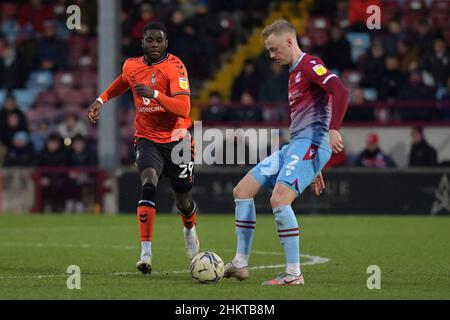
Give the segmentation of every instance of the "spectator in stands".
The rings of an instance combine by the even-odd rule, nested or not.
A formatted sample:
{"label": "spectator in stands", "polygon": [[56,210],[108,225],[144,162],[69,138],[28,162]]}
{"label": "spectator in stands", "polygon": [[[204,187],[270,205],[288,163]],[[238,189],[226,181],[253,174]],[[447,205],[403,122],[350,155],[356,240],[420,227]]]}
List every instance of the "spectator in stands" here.
{"label": "spectator in stands", "polygon": [[450,53],[443,38],[435,38],[433,45],[433,49],[427,52],[423,58],[422,63],[424,70],[428,72],[433,76],[434,80],[435,86],[439,87],[446,86],[447,79],[450,75]]}
{"label": "spectator in stands", "polygon": [[395,167],[395,164],[392,159],[383,152],[380,148],[378,143],[379,139],[377,134],[373,133],[368,133],[366,141],[366,147],[358,156],[355,163],[356,166],[363,167],[380,168]]}
{"label": "spectator in stands", "polygon": [[258,95],[261,84],[261,75],[257,72],[255,64],[251,60],[247,60],[244,65],[243,71],[239,77],[234,81],[232,89],[231,99],[234,101],[239,101],[244,92],[249,92],[254,98]]}
{"label": "spectator in stands", "polygon": [[345,121],[374,121],[375,117],[374,110],[365,97],[363,89],[359,88],[352,88],[351,91],[350,101],[350,105],[345,116]]}
{"label": "spectator in stands", "polygon": [[148,3],[142,3],[140,6],[140,17],[138,21],[133,25],[132,34],[133,38],[139,42],[142,38],[142,31],[144,26],[149,23],[157,19],[156,18],[152,6]]}
{"label": "spectator in stands", "polygon": [[[68,192],[73,192],[73,188],[67,188],[70,185],[72,187],[72,180],[69,178],[67,173],[48,171],[42,171],[40,179],[42,201],[45,211],[63,212]],[[68,153],[63,143],[63,140],[59,134],[53,133],[48,138],[45,147],[38,157],[38,165],[45,168],[66,167],[69,163]]]}
{"label": "spectator in stands", "polygon": [[411,62],[416,61],[419,59],[417,54],[417,50],[412,47],[410,41],[406,40],[399,41],[397,51],[398,60],[400,61],[400,65],[399,70],[404,73],[406,73],[410,70],[410,66]]}
{"label": "spectator in stands", "polygon": [[450,120],[450,75],[447,80],[447,86],[444,93],[442,95],[440,99],[443,103],[443,104],[440,108],[439,106],[441,116],[440,117],[441,119],[446,120]]}
{"label": "spectator in stands", "polygon": [[[22,131],[28,132],[28,123],[25,114],[19,109],[13,96],[9,94],[6,97],[5,102],[3,107],[0,111],[0,141],[6,145],[10,145],[12,137],[15,132]],[[11,117],[12,114],[16,115]]]}
{"label": "spectator in stands", "polygon": [[12,45],[8,45],[5,39],[0,38],[0,88],[13,89],[21,87],[25,81],[26,74],[22,73],[22,69],[20,65],[19,60],[17,56],[16,48]]}
{"label": "spectator in stands", "polygon": [[288,71],[279,64],[275,62],[271,62],[269,72],[265,75],[260,88],[259,93],[258,100],[265,102],[282,102],[286,101],[288,93],[287,83],[289,78]]}
{"label": "spectator in stands", "polygon": [[75,113],[69,113],[66,117],[64,121],[57,128],[57,132],[64,138],[72,138],[76,135],[79,134],[84,136],[88,136],[88,131],[85,123],[79,119],[79,116]]}
{"label": "spectator in stands", "polygon": [[398,110],[400,114],[401,120],[430,120],[432,117],[432,112],[431,108],[421,107],[416,104],[423,102],[425,106],[427,101],[431,101],[435,99],[434,90],[423,83],[422,76],[418,70],[410,72],[408,81],[406,82],[400,90],[396,100],[402,101],[406,101],[410,104],[415,104],[410,106],[402,106],[402,108]]}
{"label": "spectator in stands", "polygon": [[381,79],[385,73],[385,54],[382,46],[380,40],[376,39],[375,38],[369,51],[363,58],[361,62],[361,70],[364,76],[361,85],[365,87],[380,88],[381,84]]}
{"label": "spectator in stands", "polygon": [[405,74],[399,70],[399,62],[397,56],[393,55],[386,56],[385,67],[386,71],[383,76],[381,80],[381,86],[378,91],[379,91],[379,100],[391,101],[395,100],[400,90],[403,86],[406,80],[406,74]]}
{"label": "spectator in stands", "polygon": [[35,155],[31,141],[30,143],[29,134],[25,131],[19,131],[14,134],[12,141],[12,145],[8,148],[4,162],[4,167],[22,167],[31,166],[35,164]]}
{"label": "spectator in stands", "polygon": [[202,116],[202,120],[207,121],[224,121],[228,119],[228,107],[224,105],[223,99],[220,93],[216,91],[211,92],[208,98],[208,104],[207,108],[203,109]]}
{"label": "spectator in stands", "polygon": [[436,149],[429,145],[424,136],[423,129],[422,127],[413,127],[411,132],[412,144],[409,159],[409,166],[413,167],[426,166],[434,166],[438,165],[437,158],[437,154]]}
{"label": "spectator in stands", "polygon": [[60,70],[67,70],[68,66],[68,59],[69,53],[68,46],[67,42],[61,39],[57,38],[56,33],[56,27],[53,21],[49,20],[44,23],[44,31],[42,39],[40,39],[38,46],[38,57],[40,61],[41,68],[45,70],[49,70],[53,71]]}
{"label": "spectator in stands", "polygon": [[40,154],[38,164],[42,167],[51,167],[66,166],[69,164],[67,151],[64,145],[62,137],[56,133],[52,133],[47,140],[44,148]]}
{"label": "spectator in stands", "polygon": [[7,147],[11,147],[13,142],[13,138],[16,133],[20,131],[24,131],[20,123],[20,118],[18,114],[16,113],[11,113],[7,115],[7,121],[6,126],[3,130],[3,127],[0,134],[1,136],[1,142]]}
{"label": "spectator in stands", "polygon": [[431,28],[430,24],[427,18],[419,19],[415,25],[415,29],[412,36],[412,42],[417,50],[419,56],[422,56],[429,48],[433,47],[433,43],[436,36],[435,32]]}
{"label": "spectator in stands", "polygon": [[389,21],[388,28],[388,34],[383,37],[382,40],[384,51],[385,51],[387,55],[393,55],[397,53],[398,45],[399,43],[405,36],[402,30],[400,23],[401,22],[396,19],[392,19]]}
{"label": "spectator in stands", "polygon": [[69,165],[77,167],[91,167],[96,166],[97,162],[95,153],[90,147],[87,140],[84,136],[78,134],[73,138],[69,154]]}
{"label": "spectator in stands", "polygon": [[332,69],[336,69],[340,71],[353,68],[353,65],[351,51],[351,47],[349,41],[345,38],[343,30],[340,26],[335,25],[330,29],[329,40],[326,44],[323,52],[324,52],[323,60],[327,62],[327,66]]}
{"label": "spectator in stands", "polygon": [[51,122],[47,119],[41,119],[36,125],[36,129],[32,130],[31,139],[32,142],[36,153],[40,153],[42,151],[49,136],[53,131],[53,126]]}

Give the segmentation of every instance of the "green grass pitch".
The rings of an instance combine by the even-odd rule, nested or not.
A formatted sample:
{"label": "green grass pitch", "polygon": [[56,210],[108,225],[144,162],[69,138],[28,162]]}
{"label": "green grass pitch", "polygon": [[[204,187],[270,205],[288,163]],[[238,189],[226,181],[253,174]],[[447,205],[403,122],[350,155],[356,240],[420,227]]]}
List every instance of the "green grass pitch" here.
{"label": "green grass pitch", "polygon": [[[214,285],[199,284],[192,281],[188,272],[189,261],[185,255],[181,220],[178,216],[158,214],[155,222],[153,244],[153,274],[149,276],[137,273],[135,267],[140,252],[137,219],[134,215],[109,216],[71,215],[0,215],[0,299],[270,299],[450,299],[450,217],[351,216],[298,216],[301,233],[300,244],[306,285],[289,287],[262,287],[260,283],[283,270],[284,259],[272,215],[258,215],[251,264],[255,269],[251,270],[250,278],[247,282],[225,279]],[[233,256],[235,247],[234,214],[224,215],[199,215],[197,227],[202,250],[212,250],[221,256],[226,264]],[[67,277],[66,270],[69,265],[78,265],[81,270],[81,290],[69,290],[66,286]],[[368,265],[378,265],[381,269],[381,290],[366,288]]]}

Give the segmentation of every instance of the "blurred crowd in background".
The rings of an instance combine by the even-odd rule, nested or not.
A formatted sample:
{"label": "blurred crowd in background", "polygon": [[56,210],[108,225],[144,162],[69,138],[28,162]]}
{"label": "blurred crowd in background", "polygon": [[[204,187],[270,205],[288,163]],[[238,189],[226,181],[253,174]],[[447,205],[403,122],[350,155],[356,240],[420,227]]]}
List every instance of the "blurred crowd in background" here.
{"label": "blurred crowd in background", "polygon": [[[89,125],[85,116],[88,106],[97,96],[97,8],[96,1],[78,0],[24,0],[20,1],[2,1],[0,6],[0,162],[4,166],[96,166],[96,129]],[[412,148],[410,165],[437,165],[436,152],[424,139],[422,125],[450,120],[450,1],[411,0],[369,1],[382,7],[382,30],[368,30],[365,24],[367,0],[323,0],[315,1],[305,33],[299,35],[301,47],[305,52],[321,57],[329,68],[341,77],[351,92],[351,103],[345,123],[380,124],[420,121],[420,125],[411,129]],[[143,1],[122,1],[121,21],[123,62],[128,57],[141,55],[140,40],[142,27],[151,21],[160,20],[167,24],[169,39],[169,51],[182,59],[189,71],[192,91],[194,98],[205,80],[212,77],[223,61],[231,56],[238,45],[246,40],[255,26],[260,26],[270,10],[278,1],[210,0],[181,0]],[[201,119],[206,123],[261,124],[286,123],[288,116],[286,105],[288,70],[270,61],[264,52],[258,59],[246,61],[241,73],[235,80],[229,97],[223,97],[217,92],[211,93],[208,106],[202,108]],[[134,162],[132,143],[134,111],[130,92],[120,98],[120,130],[122,163],[128,165]],[[382,167],[396,166],[394,162],[380,150],[377,134],[367,136],[367,148],[349,164],[344,153],[330,163]],[[82,30],[69,31],[66,26],[66,7],[71,4],[79,4],[82,14]],[[277,117],[266,110],[277,108]]]}

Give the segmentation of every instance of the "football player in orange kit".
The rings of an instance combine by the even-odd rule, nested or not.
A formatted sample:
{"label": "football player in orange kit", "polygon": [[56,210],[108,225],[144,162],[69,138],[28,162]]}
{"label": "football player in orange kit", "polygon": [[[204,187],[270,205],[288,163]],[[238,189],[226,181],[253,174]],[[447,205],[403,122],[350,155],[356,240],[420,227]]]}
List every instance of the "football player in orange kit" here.
{"label": "football player in orange kit", "polygon": [[175,145],[189,143],[188,150],[193,148],[192,140],[188,130],[191,126],[190,113],[190,93],[187,70],[181,60],[172,54],[167,53],[168,42],[166,27],[159,22],[152,22],[144,27],[142,40],[143,56],[127,59],[123,66],[123,72],[89,108],[88,117],[93,124],[99,119],[99,110],[109,100],[122,94],[131,88],[133,95],[136,112],[135,125],[135,139],[136,165],[140,173],[142,188],[137,207],[137,211],[142,249],[140,259],[137,263],[137,269],[144,274],[151,273],[152,254],[151,247],[153,226],[155,218],[156,188],[159,178],[162,173],[168,178],[174,191],[176,204],[180,212],[184,226],[183,230],[185,242],[186,253],[189,258],[194,257],[199,251],[199,242],[195,227],[197,208],[191,196],[191,189],[193,185],[193,178],[194,156],[192,151],[189,163],[174,163],[171,156],[171,152]]}

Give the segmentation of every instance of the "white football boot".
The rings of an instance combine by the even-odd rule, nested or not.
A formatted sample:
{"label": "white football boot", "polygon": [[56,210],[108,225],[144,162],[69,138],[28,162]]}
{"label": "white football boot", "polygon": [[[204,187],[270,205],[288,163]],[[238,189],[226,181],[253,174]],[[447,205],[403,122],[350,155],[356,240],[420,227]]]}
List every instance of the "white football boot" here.
{"label": "white football boot", "polygon": [[139,271],[144,274],[151,274],[152,270],[151,262],[152,258],[152,256],[148,254],[144,254],[146,255],[142,255],[140,260],[137,262],[136,266]]}
{"label": "white football boot", "polygon": [[185,228],[187,227],[183,227],[183,231],[185,244],[185,251],[188,258],[191,259],[198,253],[200,249],[200,245],[198,237],[196,232],[195,225],[190,229]]}

